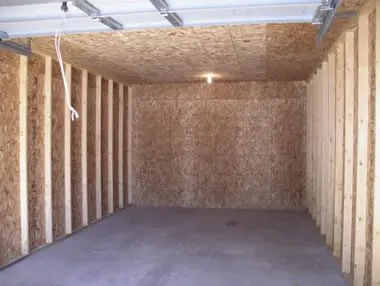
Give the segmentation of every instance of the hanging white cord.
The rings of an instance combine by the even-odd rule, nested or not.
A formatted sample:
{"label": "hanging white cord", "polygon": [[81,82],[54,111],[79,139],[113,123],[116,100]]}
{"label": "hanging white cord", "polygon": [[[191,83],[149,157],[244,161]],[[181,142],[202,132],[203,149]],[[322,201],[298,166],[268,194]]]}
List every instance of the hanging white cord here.
{"label": "hanging white cord", "polygon": [[62,34],[63,26],[66,18],[67,12],[63,12],[63,15],[62,22],[55,34],[55,47],[59,64],[63,80],[65,92],[65,96],[67,103],[68,106],[71,113],[71,117],[72,121],[79,118],[79,114],[71,104],[70,99],[69,90],[68,86],[62,58],[60,47],[61,38]]}

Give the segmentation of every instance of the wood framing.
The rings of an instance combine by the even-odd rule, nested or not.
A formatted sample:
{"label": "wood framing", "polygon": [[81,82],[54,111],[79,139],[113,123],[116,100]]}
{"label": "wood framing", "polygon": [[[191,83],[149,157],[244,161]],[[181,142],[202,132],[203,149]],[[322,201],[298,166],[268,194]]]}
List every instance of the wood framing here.
{"label": "wood framing", "polygon": [[329,81],[328,64],[327,60],[322,63],[322,84],[321,95],[323,99],[321,109],[321,116],[322,114],[321,123],[322,136],[321,156],[322,162],[321,166],[322,174],[321,197],[321,234],[326,236],[327,232],[327,203],[328,195],[327,197],[328,189],[329,166],[328,162],[329,158],[328,152],[329,148],[328,140],[329,112],[328,114],[329,108],[328,109],[329,99]]}
{"label": "wood framing", "polygon": [[101,186],[101,90],[102,80],[101,76],[97,75],[96,78],[96,133],[95,137],[96,165],[96,219],[100,219],[102,215],[102,209]]}
{"label": "wood framing", "polygon": [[114,212],[113,195],[114,190],[113,187],[113,82],[112,80],[108,80],[108,145],[107,143],[108,149],[108,184],[108,211],[110,214]]}
{"label": "wood framing", "polygon": [[374,154],[375,154],[374,177],[374,190],[373,213],[373,222],[372,245],[372,286],[380,286],[380,215],[380,146],[380,79],[380,1],[376,1],[376,49],[376,82],[375,121],[375,133],[377,137],[375,141]]}
{"label": "wood framing", "polygon": [[326,168],[328,172],[327,177],[327,190],[326,201],[327,199],[326,208],[326,245],[333,246],[334,228],[334,210],[335,188],[335,118],[335,107],[336,101],[335,88],[336,62],[336,58],[335,49],[330,51],[328,58],[328,121],[327,125],[328,129],[328,135],[327,139],[328,149],[328,157],[327,168]]}
{"label": "wood framing", "polygon": [[[65,128],[64,133],[64,171],[65,193],[65,233],[69,235],[72,231],[72,216],[71,193],[71,113],[69,107],[64,103],[65,114],[64,119],[64,124]],[[67,96],[69,101],[71,102],[71,90],[72,72],[72,68],[70,64],[65,64],[65,72],[67,83],[68,91]]]}
{"label": "wood framing", "polygon": [[313,113],[314,103],[313,105],[314,95],[314,77],[313,77],[310,82],[309,87],[308,112],[309,124],[308,122],[309,130],[308,134],[309,140],[308,138],[309,144],[309,154],[308,161],[309,159],[308,172],[309,172],[308,187],[309,191],[308,192],[308,206],[310,213],[310,214],[314,219],[314,202],[313,198],[314,196],[313,191],[314,193],[313,185],[314,175],[313,171],[314,155],[314,150],[313,129],[314,121],[313,123],[314,118]]}
{"label": "wood framing", "polygon": [[345,65],[344,58],[344,42],[339,41],[336,46],[336,83],[335,96],[336,100],[335,135],[335,178],[334,211],[334,223],[333,228],[334,232],[333,243],[333,252],[334,256],[341,257],[342,239],[343,213],[342,214],[343,202],[344,162],[344,109],[345,87],[344,69]]}
{"label": "wood framing", "polygon": [[45,210],[44,208],[45,216],[45,239],[46,243],[52,243],[53,241],[52,209],[52,57],[45,57],[45,71],[44,94],[44,183],[45,187],[44,192]]}
{"label": "wood framing", "polygon": [[311,107],[310,102],[312,94],[311,90],[311,86],[310,81],[307,86],[306,103],[306,116],[307,120],[306,122],[307,126],[306,139],[307,160],[307,164],[306,193],[305,192],[306,196],[305,202],[306,200],[306,206],[309,212],[310,212],[310,200],[311,186],[310,188],[311,172],[310,170],[311,166],[311,156],[312,152],[310,147],[311,143],[310,137],[311,129],[310,124],[311,126],[311,117],[310,119],[311,111]]}
{"label": "wood framing", "polygon": [[310,190],[309,197],[309,201],[310,213],[313,219],[315,219],[315,184],[314,186],[315,174],[314,168],[315,160],[315,131],[314,133],[315,117],[314,113],[315,105],[315,76],[314,74],[309,84],[310,86],[310,97],[309,102],[310,124],[310,135],[309,133],[310,139],[309,137],[310,145],[310,154],[309,158],[310,162],[310,184],[309,186]]}
{"label": "wood framing", "polygon": [[361,6],[359,14],[360,13],[361,15],[365,14],[370,15],[376,8],[376,2],[379,2],[376,0],[368,0],[364,3],[365,4]]}
{"label": "wood framing", "polygon": [[343,209],[344,214],[343,219],[342,253],[342,271],[347,274],[351,272],[352,256],[352,244],[353,202],[354,172],[354,127],[354,115],[356,84],[355,76],[356,72],[355,57],[356,53],[355,48],[355,30],[346,32],[345,39],[345,117],[344,121],[345,129],[344,146],[345,144],[344,159],[344,186]]}
{"label": "wood framing", "polygon": [[355,162],[357,167],[356,188],[356,208],[355,224],[354,257],[354,286],[364,285],[366,245],[367,236],[366,232],[367,222],[367,199],[368,168],[369,152],[368,147],[369,125],[369,103],[370,99],[369,76],[369,24],[368,13],[360,13],[359,17],[358,38],[358,106],[357,110],[358,114],[357,129],[357,162]]}
{"label": "wood framing", "polygon": [[82,171],[81,169],[82,177],[82,226],[86,226],[88,223],[88,169],[87,165],[88,161],[87,156],[88,149],[87,147],[88,141],[87,137],[88,127],[88,114],[87,110],[88,92],[88,74],[87,70],[82,70],[82,95],[81,93],[82,98],[81,105],[82,103],[81,110],[81,165]]}
{"label": "wood framing", "polygon": [[28,208],[28,186],[27,151],[27,105],[28,87],[27,88],[28,80],[28,58],[24,56],[20,56],[19,77],[19,133],[20,137],[19,146],[20,150],[19,150],[20,186],[20,205],[21,247],[21,254],[26,256],[29,252],[29,231]]}
{"label": "wood framing", "polygon": [[133,92],[133,88],[129,86],[128,87],[128,129],[127,127],[128,135],[128,143],[127,141],[128,147],[127,159],[128,173],[128,204],[132,204],[134,202],[133,199],[132,178],[132,116]]}
{"label": "wood framing", "polygon": [[311,106],[312,126],[311,124],[312,130],[311,139],[312,147],[311,145],[312,151],[312,162],[311,171],[312,175],[311,188],[312,192],[311,197],[311,208],[312,218],[316,220],[316,187],[315,183],[316,177],[315,167],[316,161],[316,138],[315,129],[316,125],[315,110],[316,106],[315,102],[316,84],[316,77],[314,74],[312,82],[312,91]]}
{"label": "wood framing", "polygon": [[315,75],[314,74],[313,87],[313,141],[313,165],[312,169],[313,175],[313,187],[312,185],[313,193],[313,218],[316,220],[316,224],[319,225],[317,221],[319,221],[318,214],[317,202],[318,186],[317,182],[318,178],[317,167],[318,160],[317,156],[318,146],[318,138],[317,127],[318,123],[317,112],[318,105],[317,96],[316,97],[318,90],[318,69]]}
{"label": "wood framing", "polygon": [[317,84],[317,74],[315,74],[313,78],[312,87],[313,92],[312,105],[312,129],[313,127],[312,134],[312,150],[313,154],[312,177],[312,215],[313,219],[317,220],[317,185],[316,183],[317,179],[317,175],[316,166],[318,158],[317,157],[317,135],[316,131],[317,121],[316,114],[317,104],[316,100]]}
{"label": "wood framing", "polygon": [[123,120],[124,116],[124,86],[123,84],[119,84],[119,91],[118,93],[119,97],[118,116],[118,150],[118,188],[119,196],[118,194],[119,202],[119,207],[121,210],[124,206],[124,188],[123,183],[124,185],[123,176],[124,178],[123,167],[123,134],[124,124]]}
{"label": "wood framing", "polygon": [[317,72],[316,81],[315,101],[316,101],[315,115],[316,119],[315,129],[316,137],[316,155],[315,172],[316,176],[315,183],[316,208],[316,223],[319,228],[321,225],[321,168],[321,155],[320,157],[321,149],[321,121],[320,108],[322,99],[321,88],[321,77],[322,71],[320,67]]}
{"label": "wood framing", "polygon": [[307,178],[306,199],[306,206],[308,211],[310,215],[312,214],[311,209],[311,192],[312,188],[311,184],[312,178],[312,170],[311,172],[312,164],[312,158],[311,160],[312,154],[311,145],[312,139],[311,141],[311,136],[312,128],[311,130],[312,118],[311,110],[312,88],[312,79],[310,79],[308,84],[307,87],[307,100],[306,104],[307,120]]}

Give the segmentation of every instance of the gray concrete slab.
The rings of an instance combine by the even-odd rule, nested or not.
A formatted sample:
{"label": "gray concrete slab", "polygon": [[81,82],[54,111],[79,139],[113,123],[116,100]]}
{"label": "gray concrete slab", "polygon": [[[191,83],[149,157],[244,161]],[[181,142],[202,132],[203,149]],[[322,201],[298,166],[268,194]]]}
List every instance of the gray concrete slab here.
{"label": "gray concrete slab", "polygon": [[255,286],[342,286],[346,285],[332,257],[324,245],[313,222],[305,212],[212,209],[208,210],[195,209],[138,207],[130,207],[68,238],[38,252],[24,260],[0,272],[0,286],[17,285],[39,286],[48,285],[60,286],[65,285],[95,286],[106,285],[151,286],[155,285],[170,286],[208,286],[212,285]]}

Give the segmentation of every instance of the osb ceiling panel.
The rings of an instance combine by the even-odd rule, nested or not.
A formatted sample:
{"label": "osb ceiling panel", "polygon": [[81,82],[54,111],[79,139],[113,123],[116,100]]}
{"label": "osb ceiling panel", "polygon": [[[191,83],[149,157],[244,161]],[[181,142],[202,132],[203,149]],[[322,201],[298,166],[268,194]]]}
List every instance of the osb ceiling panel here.
{"label": "osb ceiling panel", "polygon": [[[350,20],[338,20],[333,26],[323,43],[318,48],[315,44],[317,32],[317,27],[310,24],[301,24],[237,25],[159,29],[139,31],[129,31],[105,33],[96,33],[64,36],[62,43],[64,60],[78,67],[84,68],[124,83],[149,83],[199,81],[202,75],[209,72],[219,76],[221,80],[235,81],[288,80],[306,80]],[[39,53],[55,55],[54,44],[54,38],[34,38],[32,42],[32,48]],[[342,10],[356,10],[365,1],[343,1]]]}
{"label": "osb ceiling panel", "polygon": [[339,11],[347,11],[356,10],[360,8],[363,4],[367,2],[367,0],[343,0],[341,6],[339,7]]}

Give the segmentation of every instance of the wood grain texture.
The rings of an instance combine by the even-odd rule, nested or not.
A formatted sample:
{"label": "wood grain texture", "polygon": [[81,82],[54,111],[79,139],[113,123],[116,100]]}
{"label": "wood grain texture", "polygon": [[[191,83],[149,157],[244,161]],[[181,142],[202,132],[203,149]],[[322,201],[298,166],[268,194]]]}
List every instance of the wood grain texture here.
{"label": "wood grain texture", "polygon": [[312,144],[313,160],[313,164],[311,172],[312,172],[312,217],[315,221],[317,217],[317,184],[316,186],[317,176],[316,168],[317,162],[317,134],[316,130],[317,124],[317,119],[316,114],[317,106],[316,102],[317,98],[315,95],[317,91],[317,77],[316,73],[315,73],[312,79],[312,90],[313,96],[312,103],[313,107],[312,114],[312,136],[313,140]]}
{"label": "wood grain texture", "polygon": [[326,236],[327,230],[327,211],[328,195],[327,197],[328,189],[328,175],[329,177],[328,168],[328,127],[329,117],[328,110],[329,87],[328,64],[327,59],[322,63],[321,86],[320,95],[322,98],[320,109],[321,115],[321,151],[320,155],[322,159],[321,162],[321,170],[322,174],[321,179],[321,214],[320,212],[321,220],[321,234]]}
{"label": "wood grain texture", "polygon": [[65,107],[63,82],[58,63],[54,61],[53,64],[53,79],[52,86],[53,84],[52,113],[52,144],[53,148],[52,155],[52,182],[53,188],[52,192],[53,206],[53,231],[54,239],[58,238],[64,235],[65,231],[65,203],[64,170],[64,121]]}
{"label": "wood grain texture", "polygon": [[96,161],[95,165],[96,169],[95,177],[96,183],[96,219],[100,219],[102,215],[102,80],[101,76],[97,75],[96,78],[96,93],[95,126],[95,155]]}
{"label": "wood grain texture", "polygon": [[345,0],[347,1],[342,1],[342,3],[340,7],[339,6],[339,11],[351,11],[360,9],[367,1],[368,0]]}
{"label": "wood grain texture", "polygon": [[0,105],[0,132],[1,136],[0,143],[0,175],[1,179],[0,196],[0,215],[2,219],[0,221],[0,266],[6,265],[13,259],[21,255],[20,224],[20,215],[19,211],[20,207],[19,184],[19,90],[19,78],[18,74],[19,70],[19,56],[9,52],[0,50],[0,99],[3,104]]}
{"label": "wood grain texture", "polygon": [[[75,35],[66,35],[62,40],[62,49],[65,60],[80,67],[122,83],[148,83],[189,82],[200,81],[203,74],[207,72],[214,72],[222,81],[252,81],[263,80],[272,81],[295,80],[306,80],[319,64],[330,47],[341,33],[351,22],[346,19],[337,19],[334,23],[321,45],[316,46],[315,41],[318,29],[315,25],[302,23],[257,25],[235,25],[156,29],[137,31],[129,31]],[[54,39],[50,37],[33,38],[32,45],[33,50],[54,56]]]}
{"label": "wood grain texture", "polygon": [[108,129],[108,81],[102,78],[101,91],[101,188],[102,216],[103,216],[109,213],[108,202],[108,189],[109,191],[108,180],[109,176],[108,175]]}
{"label": "wood grain texture", "polygon": [[125,107],[124,100],[124,85],[119,83],[118,88],[118,100],[119,100],[117,108],[118,110],[118,167],[118,194],[119,192],[118,198],[119,208],[124,208],[125,204],[124,199],[124,148],[127,145],[124,145],[124,136],[126,124],[124,122],[124,105]]}
{"label": "wood grain texture", "polygon": [[82,111],[82,94],[81,96],[82,85],[81,78],[82,80],[81,71],[73,67],[72,72],[71,104],[76,110],[79,114],[79,119],[70,122],[71,124],[71,193],[72,201],[71,199],[72,209],[72,225],[73,231],[82,227],[82,178],[81,167],[82,169],[81,160],[81,133],[82,117],[81,119]]}
{"label": "wood grain texture", "polygon": [[123,176],[124,198],[124,205],[126,206],[130,203],[128,197],[129,188],[128,163],[128,156],[129,144],[131,143],[129,140],[129,128],[128,103],[129,105],[128,87],[124,85],[123,90],[124,97],[123,106],[123,121],[124,125],[123,132],[123,140],[124,144],[123,153],[123,171],[124,169]]}
{"label": "wood grain texture", "polygon": [[[380,140],[377,139],[375,143],[374,149],[375,157],[374,170],[374,182],[373,205],[373,219],[372,242],[372,282],[371,280],[372,286],[380,286],[380,273],[378,270],[380,267],[380,194],[379,190],[380,186],[379,184],[380,174]],[[380,134],[380,101],[377,99],[380,98],[380,3],[378,0],[376,3],[376,20],[375,43],[375,57],[376,61],[375,74],[376,75],[375,84],[376,99],[375,103],[376,104],[375,111],[375,134]]]}
{"label": "wood grain texture", "polygon": [[366,248],[367,244],[368,204],[368,182],[369,160],[369,137],[370,133],[369,129],[370,111],[370,89],[369,85],[370,81],[369,70],[369,12],[360,13],[358,28],[358,103],[357,114],[358,118],[357,125],[357,159],[356,164],[357,168],[356,187],[356,194],[355,209],[356,213],[355,226],[354,255],[354,276],[353,285],[356,286],[364,285],[365,273]]}
{"label": "wood grain texture", "polygon": [[335,48],[329,52],[328,59],[328,69],[329,83],[328,88],[329,90],[328,101],[328,167],[327,190],[327,198],[326,221],[326,244],[332,247],[334,238],[334,215],[335,193],[335,136],[336,104],[336,53]]}
{"label": "wood grain texture", "polygon": [[95,149],[96,143],[96,92],[96,76],[89,73],[88,76],[88,115],[87,122],[88,126],[87,131],[87,144],[88,176],[88,221],[91,222],[96,220],[96,147]]}
{"label": "wood grain texture", "polygon": [[20,215],[21,255],[28,255],[30,250],[29,235],[28,193],[28,139],[27,141],[28,133],[28,84],[28,58],[25,56],[20,56],[19,75],[19,150],[19,170],[20,174],[19,178],[20,186],[19,190],[20,192]]}
{"label": "wood grain texture", "polygon": [[114,173],[113,169],[114,165],[113,160],[114,144],[113,140],[114,126],[113,127],[114,121],[114,107],[113,100],[114,82],[111,80],[108,81],[107,104],[107,126],[104,130],[107,134],[107,188],[108,188],[107,192],[108,212],[113,214],[114,210]]}
{"label": "wood grain texture", "polygon": [[[346,274],[352,274],[352,285],[380,285],[378,270],[380,263],[377,239],[378,233],[375,229],[375,223],[378,218],[376,214],[377,176],[377,153],[378,145],[376,137],[378,111],[377,98],[379,81],[378,77],[379,63],[377,55],[380,35],[379,13],[380,5],[379,1],[372,0],[364,2],[358,1],[365,5],[359,11],[358,23],[354,24],[355,28],[345,32],[329,53],[329,95],[335,91],[336,106],[333,102],[323,107],[336,111],[336,116],[334,121],[329,120],[328,125],[330,129],[335,125],[336,129],[334,133],[328,132],[336,135],[335,162],[335,197],[327,199],[327,245],[331,239],[328,223],[332,215],[329,211],[329,202],[334,200],[334,223],[333,252],[335,256],[342,256],[342,271]],[[335,68],[331,64],[331,54],[336,52]],[[327,174],[332,175],[332,168],[328,167]],[[313,84],[314,76],[309,83],[309,90]],[[322,88],[322,97],[328,92]],[[336,78],[336,88],[331,87]],[[335,140],[329,136],[330,144]],[[326,161],[323,162],[321,166],[326,166]],[[324,112],[321,108],[318,113]],[[346,9],[349,5],[341,8]]]}
{"label": "wood grain texture", "polygon": [[370,95],[369,102],[369,132],[368,145],[369,151],[368,174],[368,192],[367,190],[368,201],[367,218],[366,235],[367,239],[366,243],[365,258],[365,264],[364,285],[370,285],[372,280],[372,267],[373,245],[374,205],[374,196],[375,188],[374,190],[375,164],[375,154],[376,134],[375,132],[376,124],[375,120],[376,116],[376,49],[376,10],[374,9],[369,15],[368,19],[369,21],[369,88]]}
{"label": "wood grain texture", "polygon": [[[5,103],[0,116],[1,121],[0,130],[2,135],[0,141],[0,174],[2,178],[2,187],[0,191],[0,213],[5,218],[1,220],[0,243],[0,267],[4,266],[46,243],[50,243],[71,232],[71,219],[75,230],[82,227],[83,202],[82,197],[82,131],[91,138],[92,142],[84,141],[88,146],[88,154],[85,158],[90,162],[89,175],[85,183],[90,185],[89,198],[87,202],[91,219],[96,219],[95,157],[96,121],[96,93],[95,76],[90,76],[89,87],[89,117],[88,128],[82,130],[82,125],[77,120],[72,126],[71,117],[69,122],[70,128],[65,120],[68,108],[65,101],[62,77],[58,63],[47,57],[42,57],[34,54],[28,58],[0,51],[1,71],[0,99]],[[65,64],[72,104],[81,114],[82,98],[82,71]],[[70,171],[70,188],[72,192],[68,195],[65,185],[65,169]],[[118,124],[118,99],[111,106],[112,110],[116,110],[114,121]],[[117,154],[112,154],[116,156],[114,173],[117,181],[118,165]],[[118,205],[118,192],[110,198]],[[115,140],[113,147],[117,150],[118,136]],[[118,88],[114,93],[118,97]],[[118,129],[118,125],[112,127]]]}
{"label": "wood grain texture", "polygon": [[134,90],[132,87],[128,86],[127,93],[128,97],[127,112],[127,122],[128,126],[127,131],[127,174],[128,180],[127,178],[128,187],[126,188],[127,192],[127,203],[129,204],[133,204],[135,203],[133,186],[132,178],[133,174],[132,166],[133,158],[133,149],[132,151],[133,141],[132,131],[133,121],[133,117],[134,111],[133,113],[134,99]]}
{"label": "wood grain texture", "polygon": [[336,136],[335,163],[335,194],[334,203],[335,201],[334,210],[334,235],[333,252],[335,257],[341,257],[343,224],[343,199],[344,177],[344,152],[345,148],[344,141],[344,121],[345,117],[344,110],[345,106],[344,102],[345,98],[345,52],[343,39],[337,43],[336,50],[336,118],[335,122],[336,128],[335,132]]}
{"label": "wood grain texture", "polygon": [[133,162],[132,171],[132,187],[137,204],[170,205],[192,207],[213,207],[291,209],[302,209],[304,205],[304,166],[305,162],[303,149],[304,127],[304,109],[306,90],[304,82],[287,83],[283,82],[270,82],[266,83],[248,82],[247,83],[185,84],[134,86],[135,93],[133,106],[132,145]]}
{"label": "wood grain texture", "polygon": [[351,272],[352,259],[353,231],[354,208],[353,203],[354,196],[355,176],[356,172],[354,167],[355,157],[355,138],[356,134],[355,121],[356,116],[355,105],[357,95],[357,88],[356,71],[357,67],[355,59],[357,52],[357,48],[355,44],[355,31],[348,31],[345,36],[345,120],[345,142],[344,163],[345,167],[344,172],[344,177],[343,220],[342,254],[342,271],[347,274]]}
{"label": "wood grain texture", "polygon": [[72,209],[72,164],[71,160],[72,144],[71,140],[72,140],[71,116],[71,112],[69,107],[72,103],[72,66],[69,64],[65,64],[64,67],[65,76],[67,83],[67,88],[66,97],[64,108],[64,177],[65,199],[65,234],[67,235],[72,233],[73,216]]}
{"label": "wood grain texture", "polygon": [[317,152],[318,148],[317,131],[317,100],[318,98],[314,95],[317,93],[318,87],[318,83],[317,74],[314,75],[313,86],[313,92],[314,96],[313,103],[314,106],[313,111],[313,138],[314,136],[313,145],[313,167],[312,171],[314,175],[313,176],[313,187],[312,185],[313,191],[313,217],[316,221],[318,217],[317,213],[318,211],[317,204],[318,200],[317,179],[318,179],[316,169],[317,164],[318,160]]}
{"label": "wood grain texture", "polygon": [[82,226],[88,225],[88,209],[89,205],[88,198],[88,147],[87,149],[88,141],[88,91],[89,87],[88,74],[87,70],[81,70],[81,82],[82,86],[81,95],[81,168],[82,206]]}
{"label": "wood grain texture", "polygon": [[314,194],[313,183],[315,176],[314,172],[313,174],[314,158],[315,154],[314,153],[314,111],[315,106],[313,102],[314,102],[314,94],[315,80],[314,75],[310,80],[308,84],[307,110],[308,121],[307,128],[308,135],[307,162],[307,177],[308,181],[307,186],[307,206],[309,213],[313,219],[315,218],[314,213]]}
{"label": "wood grain texture", "polygon": [[119,112],[118,114],[119,108],[119,87],[117,83],[113,83],[113,107],[112,105],[113,112],[113,125],[112,123],[113,135],[112,141],[113,146],[112,151],[113,177],[113,197],[112,195],[113,203],[113,207],[116,211],[119,207],[119,150]]}
{"label": "wood grain texture", "polygon": [[52,61],[51,57],[45,57],[45,76],[44,99],[44,166],[45,174],[44,172],[45,188],[44,192],[45,202],[44,206],[45,212],[45,233],[46,243],[53,243],[52,199]]}
{"label": "wood grain texture", "polygon": [[44,76],[45,70],[45,65],[44,58],[37,56],[33,56],[29,58],[28,73],[28,145],[28,191],[30,247],[32,249],[45,243],[45,231],[44,224],[45,215],[43,210],[45,202],[43,188],[44,190],[44,162],[42,159],[44,155],[44,88],[45,80]]}
{"label": "wood grain texture", "polygon": [[317,71],[316,78],[316,115],[315,113],[316,119],[316,159],[315,169],[316,177],[315,183],[316,195],[316,224],[319,228],[321,225],[321,197],[322,199],[321,192],[321,176],[322,172],[321,163],[322,159],[321,152],[322,139],[321,134],[322,130],[321,125],[321,106],[322,98],[321,94],[322,86],[321,82],[322,74],[322,70],[320,67]]}

